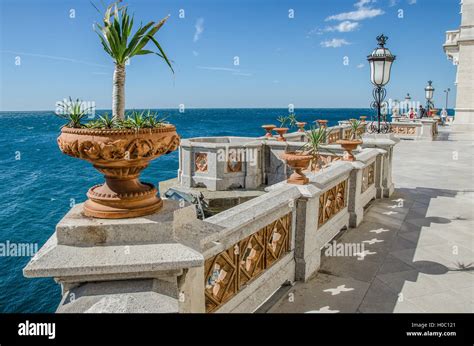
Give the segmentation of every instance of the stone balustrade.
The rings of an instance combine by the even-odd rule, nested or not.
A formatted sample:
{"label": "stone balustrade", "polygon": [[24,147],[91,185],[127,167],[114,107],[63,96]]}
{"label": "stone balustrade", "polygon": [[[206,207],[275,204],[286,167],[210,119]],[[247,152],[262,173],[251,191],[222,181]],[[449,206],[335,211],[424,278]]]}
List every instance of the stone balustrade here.
{"label": "stone balustrade", "polygon": [[425,118],[413,120],[400,118],[390,124],[392,132],[395,136],[401,139],[424,140],[433,140],[438,133],[438,120],[430,118]]}
{"label": "stone balustrade", "polygon": [[[364,216],[364,209],[373,199],[388,197],[394,191],[391,176],[393,148],[399,140],[392,135],[365,135],[359,149],[354,151],[356,160],[351,162],[342,160],[343,152],[339,145],[329,144],[321,148],[318,171],[306,172],[310,182],[306,185],[293,185],[285,182],[291,171],[280,158],[281,153],[302,148],[305,142],[291,141],[283,142],[250,138],[226,137],[204,138],[185,140],[180,150],[180,184],[191,184],[191,180],[216,189],[229,187],[237,181],[243,186],[264,185],[266,193],[203,220],[197,219],[194,206],[165,199],[163,210],[151,216],[131,219],[109,220],[87,218],[82,215],[82,204],[76,205],[57,226],[56,231],[23,271],[26,277],[53,277],[62,287],[63,297],[57,312],[253,312],[284,283],[306,280],[317,271],[320,265],[322,249],[343,229],[359,225]],[[242,171],[229,172],[227,151],[218,160],[218,151],[229,147],[238,149],[251,148],[256,152],[260,166],[247,168],[248,162],[241,162]],[[253,183],[248,185],[249,178],[243,173],[251,171]],[[198,162],[203,154],[207,154],[207,162]],[[340,134],[345,128],[338,128]]]}

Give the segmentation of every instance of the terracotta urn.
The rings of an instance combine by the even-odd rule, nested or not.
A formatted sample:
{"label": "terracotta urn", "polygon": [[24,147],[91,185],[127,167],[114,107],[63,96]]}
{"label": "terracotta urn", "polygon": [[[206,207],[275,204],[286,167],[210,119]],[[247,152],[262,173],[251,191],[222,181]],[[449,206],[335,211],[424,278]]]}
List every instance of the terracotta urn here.
{"label": "terracotta urn", "polygon": [[174,125],[168,124],[158,128],[130,129],[95,129],[63,127],[60,135],[57,140],[60,150],[67,155],[89,161],[100,172],[105,176],[105,183],[93,186],[87,192],[88,199],[84,205],[84,214],[91,217],[113,219],[136,217],[152,214],[162,207],[163,202],[157,195],[157,188],[151,183],[140,182],[139,177],[141,171],[147,167],[150,161],[164,154],[168,154],[178,148],[180,140]]}
{"label": "terracotta urn", "polygon": [[348,161],[352,161],[356,160],[352,152],[354,150],[361,144],[364,143],[360,140],[349,140],[345,139],[343,140],[339,140],[335,143],[342,145],[341,146],[345,151],[343,156],[343,160]]}
{"label": "terracotta urn", "polygon": [[268,138],[273,138],[273,136],[272,131],[277,127],[274,125],[268,124],[270,125],[264,125],[260,126],[266,131],[265,137]]}
{"label": "terracotta urn", "polygon": [[286,163],[291,169],[292,167],[293,172],[287,180],[288,183],[301,185],[308,184],[309,180],[302,171],[308,168],[309,164],[313,157],[312,155],[308,155],[304,153],[290,152],[286,152],[288,153],[283,153],[281,157]]}
{"label": "terracotta urn", "polygon": [[287,128],[274,128],[274,129],[279,135],[280,136],[276,139],[279,141],[286,141],[285,137],[284,139],[284,134],[286,134],[287,133],[289,129]]}
{"label": "terracotta urn", "polygon": [[296,126],[297,125],[299,129],[298,132],[305,132],[305,125],[308,123],[304,122],[296,122]]}
{"label": "terracotta urn", "polygon": [[320,119],[316,120],[316,121],[320,127],[327,127],[328,120],[325,120]]}
{"label": "terracotta urn", "polygon": [[367,116],[360,116],[360,121],[362,122],[366,122]]}

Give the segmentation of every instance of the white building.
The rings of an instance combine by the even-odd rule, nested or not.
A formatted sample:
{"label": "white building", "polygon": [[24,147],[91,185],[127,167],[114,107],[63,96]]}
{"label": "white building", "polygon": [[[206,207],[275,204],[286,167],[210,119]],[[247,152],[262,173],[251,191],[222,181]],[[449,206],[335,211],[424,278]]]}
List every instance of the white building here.
{"label": "white building", "polygon": [[443,47],[448,57],[457,67],[457,71],[455,84],[457,85],[457,93],[455,111],[455,124],[470,124],[474,125],[474,0],[462,0],[460,4],[461,6],[461,27],[457,30],[451,30],[446,32],[446,41]]}

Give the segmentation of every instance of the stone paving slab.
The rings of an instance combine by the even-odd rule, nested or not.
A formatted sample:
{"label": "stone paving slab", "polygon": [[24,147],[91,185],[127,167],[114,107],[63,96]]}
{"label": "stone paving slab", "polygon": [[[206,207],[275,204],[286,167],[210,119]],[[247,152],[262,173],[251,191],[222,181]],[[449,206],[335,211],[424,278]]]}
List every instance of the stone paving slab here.
{"label": "stone paving slab", "polygon": [[[329,257],[323,254],[320,271],[306,283],[298,282],[271,308],[269,312],[300,312],[323,313],[352,312],[372,313],[377,312],[413,313],[420,312],[474,312],[474,176],[472,170],[474,166],[472,135],[441,128],[439,141],[427,142],[402,141],[395,148],[393,174],[396,190],[390,198],[375,201],[368,209],[360,226],[343,232],[335,242],[345,244],[364,244],[364,249],[369,252],[360,260],[357,256]],[[453,159],[453,152],[458,153],[458,159]]]}

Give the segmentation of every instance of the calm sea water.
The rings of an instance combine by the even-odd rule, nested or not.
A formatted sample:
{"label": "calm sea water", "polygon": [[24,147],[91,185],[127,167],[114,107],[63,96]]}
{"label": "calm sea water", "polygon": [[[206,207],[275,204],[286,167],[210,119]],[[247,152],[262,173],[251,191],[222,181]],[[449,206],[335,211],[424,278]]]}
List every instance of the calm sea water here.
{"label": "calm sea water", "polygon": [[[102,177],[89,163],[63,155],[58,149],[56,141],[62,121],[51,112],[0,112],[0,126],[2,133],[0,140],[0,243],[38,243],[39,249],[54,231],[55,226],[70,208],[72,202],[83,202],[86,198],[85,194],[90,186],[102,181]],[[184,138],[203,136],[223,136],[227,135],[248,136],[257,136],[265,134],[260,125],[271,123],[277,124],[276,116],[288,114],[286,109],[191,109],[181,114],[176,110],[159,110],[160,114],[167,115],[169,121],[176,125],[179,134]],[[52,279],[25,279],[22,274],[22,268],[29,262],[29,257],[0,257],[0,312],[54,312],[60,300],[60,288]],[[297,109],[296,113],[298,120],[310,123],[317,119],[328,119],[331,126],[336,124],[340,120],[373,114],[367,109]],[[142,175],[144,181],[156,182],[176,177],[178,166],[177,151],[152,162]]]}

